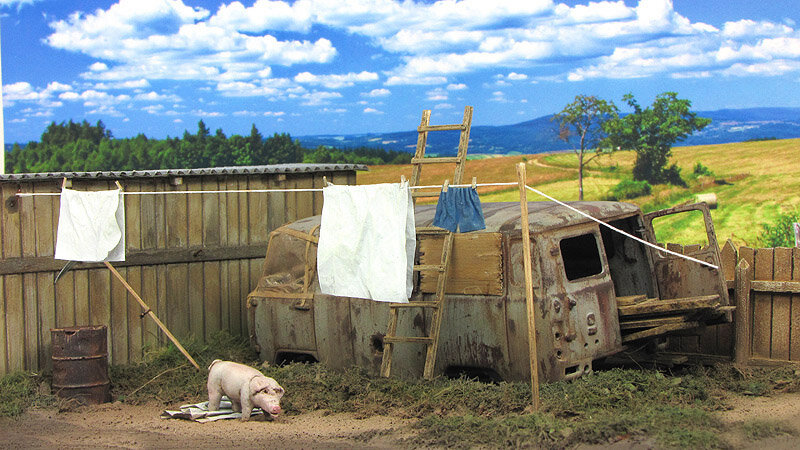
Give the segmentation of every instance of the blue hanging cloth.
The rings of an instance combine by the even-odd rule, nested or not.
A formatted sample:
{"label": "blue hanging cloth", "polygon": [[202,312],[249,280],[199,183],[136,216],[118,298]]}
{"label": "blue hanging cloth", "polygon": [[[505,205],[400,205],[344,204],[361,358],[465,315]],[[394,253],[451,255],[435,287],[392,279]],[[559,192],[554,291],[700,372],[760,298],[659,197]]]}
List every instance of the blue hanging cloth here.
{"label": "blue hanging cloth", "polygon": [[444,228],[455,233],[457,229],[461,232],[468,232],[485,229],[485,223],[479,197],[477,192],[474,188],[468,187],[451,187],[446,191],[443,190],[440,194],[433,222],[434,226]]}

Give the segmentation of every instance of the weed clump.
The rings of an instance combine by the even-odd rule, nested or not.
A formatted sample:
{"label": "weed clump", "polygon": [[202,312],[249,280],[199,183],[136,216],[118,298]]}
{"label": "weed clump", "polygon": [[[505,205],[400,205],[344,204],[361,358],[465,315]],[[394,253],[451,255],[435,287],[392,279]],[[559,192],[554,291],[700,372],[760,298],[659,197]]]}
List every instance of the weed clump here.
{"label": "weed clump", "polygon": [[[23,413],[26,408],[34,406],[50,406],[57,403],[57,399],[50,393],[49,384],[49,380],[38,374],[27,372],[16,372],[0,377],[0,417],[16,417]],[[42,389],[41,386],[46,386],[46,389]]]}

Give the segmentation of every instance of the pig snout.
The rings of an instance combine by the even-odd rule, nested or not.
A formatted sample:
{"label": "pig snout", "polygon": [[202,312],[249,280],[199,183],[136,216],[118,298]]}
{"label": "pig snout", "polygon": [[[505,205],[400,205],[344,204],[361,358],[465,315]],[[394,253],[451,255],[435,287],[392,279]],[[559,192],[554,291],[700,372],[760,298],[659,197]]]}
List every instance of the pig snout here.
{"label": "pig snout", "polygon": [[278,415],[282,412],[280,405],[280,397],[276,395],[269,394],[262,392],[257,394],[254,398],[254,405],[260,407],[264,411],[274,416]]}

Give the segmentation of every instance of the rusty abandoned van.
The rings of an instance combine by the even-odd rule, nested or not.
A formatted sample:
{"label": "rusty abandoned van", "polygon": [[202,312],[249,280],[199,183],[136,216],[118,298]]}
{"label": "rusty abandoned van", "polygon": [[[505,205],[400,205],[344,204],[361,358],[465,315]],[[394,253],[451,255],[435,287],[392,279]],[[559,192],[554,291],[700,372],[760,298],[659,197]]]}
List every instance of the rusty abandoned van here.
{"label": "rusty abandoned van", "polygon": [[[539,375],[544,382],[575,378],[592,371],[593,362],[648,339],[672,331],[731,319],[728,295],[721,271],[651,248],[553,202],[529,202],[529,211]],[[319,361],[337,370],[359,365],[375,376],[380,373],[384,337],[389,319],[389,304],[363,299],[331,296],[320,293],[316,273],[316,254],[320,215],[284,225],[271,234],[259,285],[248,297],[250,339],[262,359],[274,364],[289,361]],[[477,373],[508,381],[530,379],[522,242],[519,203],[483,203],[486,230],[455,235],[435,369],[437,375]],[[634,205],[621,202],[570,202],[573,207],[630,234],[655,244],[654,218],[693,211],[701,215],[708,242],[691,250],[692,257],[720,266],[719,250],[708,209],[705,204],[688,205],[645,215]],[[394,346],[392,375],[406,378],[421,377],[425,359],[425,345],[404,342]],[[422,308],[400,309],[397,336],[426,336],[432,313]],[[438,264],[444,237],[418,235],[416,264]],[[436,287],[436,277],[416,273],[411,301],[432,300]],[[436,206],[415,206],[416,226],[431,226]],[[676,313],[666,319],[641,314],[648,311],[670,312],[664,305],[680,305]]]}

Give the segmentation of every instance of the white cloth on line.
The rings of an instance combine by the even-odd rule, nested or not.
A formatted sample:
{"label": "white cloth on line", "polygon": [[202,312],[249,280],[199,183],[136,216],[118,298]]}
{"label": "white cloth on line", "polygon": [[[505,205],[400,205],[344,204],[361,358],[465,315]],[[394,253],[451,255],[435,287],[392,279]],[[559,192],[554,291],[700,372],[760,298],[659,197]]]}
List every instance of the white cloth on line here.
{"label": "white cloth on line", "polygon": [[95,191],[79,191],[62,188],[55,254],[55,259],[88,262],[125,261],[125,227],[124,204],[121,190]]}
{"label": "white cloth on line", "polygon": [[401,183],[354,186],[336,185],[323,188],[323,202],[317,258],[317,267],[321,293],[325,294],[393,302],[407,302],[413,290],[413,266],[416,241],[413,204],[407,180]]}

